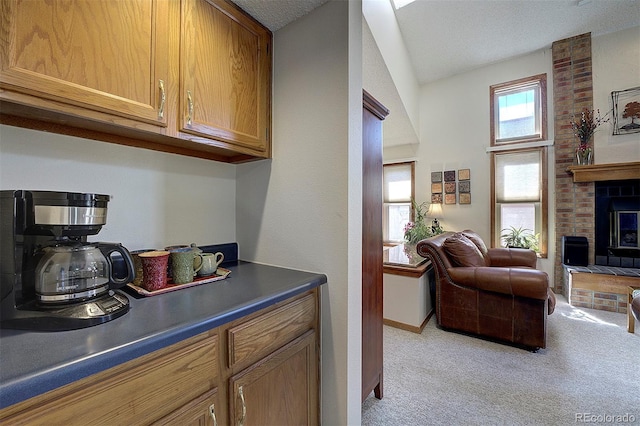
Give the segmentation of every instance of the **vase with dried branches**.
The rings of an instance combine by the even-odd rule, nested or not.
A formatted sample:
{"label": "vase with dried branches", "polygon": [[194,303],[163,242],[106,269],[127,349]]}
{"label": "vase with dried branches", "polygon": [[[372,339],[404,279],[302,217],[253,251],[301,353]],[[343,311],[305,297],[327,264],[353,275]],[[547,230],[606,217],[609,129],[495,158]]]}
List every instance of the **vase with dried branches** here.
{"label": "vase with dried branches", "polygon": [[593,159],[593,149],[591,145],[591,140],[597,128],[601,125],[609,121],[609,116],[601,117],[599,109],[597,110],[590,110],[585,108],[582,112],[579,119],[570,122],[575,136],[579,139],[579,144],[576,150],[576,157],[578,165],[587,165],[592,163]]}

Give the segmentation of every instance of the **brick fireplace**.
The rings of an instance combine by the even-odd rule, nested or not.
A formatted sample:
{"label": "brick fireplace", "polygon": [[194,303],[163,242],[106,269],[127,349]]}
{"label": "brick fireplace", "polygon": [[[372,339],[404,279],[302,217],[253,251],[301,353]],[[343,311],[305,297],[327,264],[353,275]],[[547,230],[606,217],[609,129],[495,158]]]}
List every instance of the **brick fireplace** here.
{"label": "brick fireplace", "polygon": [[[575,163],[576,142],[570,123],[580,111],[586,108],[593,109],[593,94],[591,48],[591,34],[585,34],[554,42],[552,48],[554,101],[555,165],[555,211],[556,235],[554,273],[554,292],[563,292],[563,270],[561,256],[561,241],[563,235],[582,236],[586,237],[590,247],[594,247],[594,181],[574,182],[572,174],[567,169]],[[589,253],[589,263],[593,264],[594,260],[593,253]]]}
{"label": "brick fireplace", "polygon": [[[562,278],[562,292],[572,305],[624,313],[627,311],[627,303],[628,285],[640,286],[640,261],[637,250],[615,250],[608,247],[609,234],[597,236],[597,226],[593,227],[592,234],[596,235],[596,245],[589,244],[589,259],[595,258],[595,262],[590,261],[590,267],[559,267]],[[569,167],[569,172],[573,174],[574,184],[589,183],[595,186],[594,208],[591,214],[594,218],[594,222],[599,222],[603,213],[610,215],[608,209],[602,205],[601,197],[606,197],[608,206],[621,202],[633,201],[633,209],[637,208],[637,202],[640,197],[640,162],[627,163]],[[609,227],[608,221],[604,226]],[[605,238],[604,244],[600,239]]]}
{"label": "brick fireplace", "polygon": [[[593,110],[593,93],[591,47],[591,35],[589,33],[554,42],[552,46],[554,100],[555,166],[555,250],[553,290],[568,297],[566,285],[568,281],[567,271],[562,264],[562,236],[577,236],[586,237],[589,245],[589,265],[595,264],[596,258],[595,250],[596,244],[596,182],[640,179],[640,162],[616,164],[596,164],[588,166],[576,166],[576,142],[570,123],[583,109]],[[582,306],[626,312],[626,303],[622,303],[620,296],[624,291],[607,285],[590,284],[588,289],[573,290],[575,296],[579,294],[579,300],[591,300],[591,306],[581,303]],[[600,282],[611,283],[617,279],[603,278]],[[623,286],[629,281],[622,279],[619,286]],[[593,283],[597,277],[591,273]],[[597,155],[593,162],[597,163]]]}

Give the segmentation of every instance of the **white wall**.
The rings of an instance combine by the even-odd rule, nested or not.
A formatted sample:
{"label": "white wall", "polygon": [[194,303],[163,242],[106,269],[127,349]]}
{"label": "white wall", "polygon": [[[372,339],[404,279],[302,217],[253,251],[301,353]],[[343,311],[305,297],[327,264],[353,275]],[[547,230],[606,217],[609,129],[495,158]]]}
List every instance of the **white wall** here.
{"label": "white wall", "polygon": [[[547,72],[547,91],[549,126],[547,139],[554,140],[553,82],[552,61],[550,48],[498,63],[422,86],[420,109],[420,146],[400,146],[384,149],[385,160],[416,158],[416,196],[419,201],[430,200],[430,171],[471,169],[471,205],[443,205],[445,217],[442,221],[446,229],[455,230],[470,228],[478,231],[485,240],[490,241],[490,155],[484,151],[489,144],[489,85]],[[611,92],[640,86],[640,26],[622,31],[592,38],[594,97],[594,107],[601,109],[602,114],[612,108]],[[605,124],[595,137],[595,163],[607,163],[640,161],[640,134],[612,136],[612,124]],[[549,151],[549,213],[548,258],[540,261],[538,266],[552,276],[555,245],[555,219],[553,213],[555,206],[554,152],[552,146]]]}
{"label": "white wall", "polygon": [[[417,134],[419,130],[420,113],[419,108],[419,84],[414,72],[410,57],[403,40],[403,37],[397,22],[393,5],[390,0],[363,0],[362,5],[363,13],[380,52],[406,111],[410,122]],[[374,94],[373,88],[369,88],[368,92]]]}
{"label": "white wall", "polygon": [[322,287],[322,346],[321,409],[322,423],[330,425],[360,424],[361,414],[361,260],[362,108],[361,45],[362,12],[360,1],[330,1],[312,12],[274,33],[273,160],[239,165],[237,173],[237,235],[241,250],[241,259],[325,273],[329,283]]}
{"label": "white wall", "polygon": [[[430,172],[435,171],[456,170],[468,168],[471,172],[471,205],[443,205],[444,218],[441,222],[447,230],[457,231],[465,229],[472,229],[479,233],[485,241],[491,242],[490,199],[490,155],[485,150],[490,144],[490,106],[489,89],[491,85],[543,73],[547,74],[547,109],[549,117],[553,117],[552,61],[550,48],[495,64],[421,86],[420,98],[420,145],[409,147],[400,146],[385,150],[385,161],[391,161],[395,155],[399,159],[416,158],[416,197],[418,202],[430,201]],[[540,261],[539,267],[552,275],[554,254],[554,217],[549,215],[549,257]],[[549,211],[554,211],[554,153],[552,147],[549,151]],[[549,120],[548,139],[553,140],[553,120]]]}
{"label": "white wall", "polygon": [[112,196],[108,206],[107,224],[97,236],[89,237],[93,241],[120,242],[130,250],[142,248],[161,248],[167,245],[196,243],[201,244],[235,242],[235,180],[236,166],[62,135],[0,125],[0,189],[26,189],[100,193]]}
{"label": "white wall", "polygon": [[[640,86],[640,26],[633,28],[593,38],[592,43],[592,66],[594,93],[594,108],[600,109],[602,115],[613,108],[611,96],[611,91],[621,91]],[[636,133],[624,135],[612,135],[613,127],[613,119],[611,122],[603,125],[596,133],[594,137],[594,164],[601,164],[640,161],[640,133]]]}

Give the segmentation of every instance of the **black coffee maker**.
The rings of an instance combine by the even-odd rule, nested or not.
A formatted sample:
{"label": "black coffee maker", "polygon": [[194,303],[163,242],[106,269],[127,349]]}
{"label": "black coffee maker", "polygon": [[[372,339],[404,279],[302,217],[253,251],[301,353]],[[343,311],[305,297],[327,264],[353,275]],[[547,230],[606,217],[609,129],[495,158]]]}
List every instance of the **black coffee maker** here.
{"label": "black coffee maker", "polygon": [[87,243],[87,236],[97,234],[106,222],[108,195],[81,193],[41,191],[11,190],[0,192],[0,328],[43,330],[71,330],[100,324],[125,314],[129,308],[129,299],[118,289],[135,279],[135,269],[129,252],[121,244]]}

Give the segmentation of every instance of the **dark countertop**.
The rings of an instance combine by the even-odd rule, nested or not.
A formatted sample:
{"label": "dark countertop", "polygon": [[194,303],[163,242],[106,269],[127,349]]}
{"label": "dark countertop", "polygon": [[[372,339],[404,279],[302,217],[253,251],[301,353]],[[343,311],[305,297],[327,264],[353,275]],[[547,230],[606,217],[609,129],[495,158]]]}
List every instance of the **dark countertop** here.
{"label": "dark countertop", "polygon": [[428,260],[415,252],[415,245],[412,254],[410,250],[405,250],[405,244],[401,244],[393,247],[385,247],[383,250],[383,265],[389,265],[406,267],[417,268]]}
{"label": "dark countertop", "polygon": [[121,317],[100,325],[77,330],[58,332],[42,332],[0,329],[0,408],[6,407],[115,366],[219,326],[326,283],[328,278],[324,275],[239,261],[222,265],[232,272],[225,280],[200,285],[150,297],[142,297],[129,290],[125,291],[130,301],[130,311]]}

